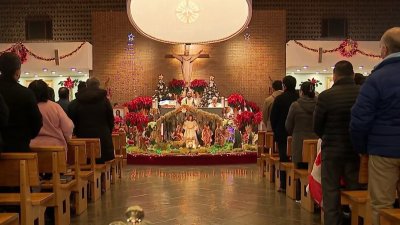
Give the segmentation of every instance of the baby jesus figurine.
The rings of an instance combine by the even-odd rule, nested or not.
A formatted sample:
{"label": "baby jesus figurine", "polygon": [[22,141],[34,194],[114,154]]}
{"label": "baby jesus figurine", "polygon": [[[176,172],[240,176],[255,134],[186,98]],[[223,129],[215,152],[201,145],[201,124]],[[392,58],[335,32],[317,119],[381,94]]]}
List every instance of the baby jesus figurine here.
{"label": "baby jesus figurine", "polygon": [[202,132],[202,140],[204,144],[204,146],[208,147],[211,146],[212,138],[212,132],[210,128],[210,125],[208,124],[206,124],[203,129]]}

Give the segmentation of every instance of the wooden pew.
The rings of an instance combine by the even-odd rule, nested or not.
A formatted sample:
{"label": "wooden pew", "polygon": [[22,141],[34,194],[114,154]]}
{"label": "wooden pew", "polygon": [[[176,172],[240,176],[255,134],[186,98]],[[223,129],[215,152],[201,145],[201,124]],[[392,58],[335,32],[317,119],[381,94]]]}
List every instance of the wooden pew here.
{"label": "wooden pew", "polygon": [[45,225],[44,213],[48,203],[52,201],[55,197],[53,193],[31,193],[31,187],[39,187],[40,185],[38,162],[37,154],[33,153],[2,153],[0,157],[0,187],[20,187],[20,193],[0,193],[0,205],[5,205],[20,206],[20,213],[21,225]]}
{"label": "wooden pew", "polygon": [[118,133],[113,133],[112,136],[113,143],[114,147],[115,159],[116,164],[115,169],[112,173],[111,182],[112,184],[115,183],[117,178],[122,178],[123,159],[121,144],[123,136],[122,134]]}
{"label": "wooden pew", "polygon": [[274,167],[275,169],[274,161],[270,158],[273,157],[278,157],[277,149],[274,145],[274,140],[273,133],[271,132],[267,132],[266,135],[266,147],[268,151],[265,154],[265,163],[264,161],[265,167],[265,173],[268,181],[273,182],[274,182],[275,171]]}
{"label": "wooden pew", "polygon": [[88,186],[89,181],[94,175],[93,171],[81,171],[81,165],[86,165],[87,163],[86,142],[84,141],[70,140],[68,143],[68,150],[67,154],[68,164],[73,170],[73,172],[67,174],[69,175],[73,175],[78,182],[72,190],[74,195],[74,204],[73,208],[75,209],[75,214],[79,215],[84,212],[87,208],[88,200],[88,193],[89,195]]}
{"label": "wooden pew", "polygon": [[0,225],[19,225],[19,215],[16,213],[0,213]]}
{"label": "wooden pew", "polygon": [[96,159],[101,157],[100,143],[100,139],[96,138],[75,138],[70,141],[85,141],[86,145],[86,149],[88,158],[90,163],[86,165],[81,166],[81,170],[87,170],[95,172],[90,178],[89,183],[90,188],[89,194],[90,192],[89,199],[92,201],[97,201],[101,196],[102,188],[107,191],[106,186],[110,186],[110,176],[107,176],[107,170],[112,168],[107,168],[107,164],[96,164]]}
{"label": "wooden pew", "polygon": [[55,225],[69,225],[71,216],[70,211],[70,196],[77,183],[76,179],[61,181],[61,175],[67,173],[66,151],[64,147],[56,146],[39,146],[37,147],[31,147],[31,151],[37,153],[39,165],[39,173],[51,173],[52,179],[43,181],[41,186],[43,190],[50,191],[54,192],[55,198],[47,205],[53,207],[54,207],[55,221]]}
{"label": "wooden pew", "polygon": [[[364,225],[372,225],[372,216],[371,218],[372,211],[371,209],[369,195],[367,190],[358,190],[354,191],[341,191],[341,205],[350,205],[351,209],[351,225],[359,225],[359,218],[363,218],[364,222]],[[359,181],[360,184],[368,184],[368,156],[362,156],[360,160]]]}
{"label": "wooden pew", "polygon": [[302,159],[303,162],[308,163],[308,169],[294,169],[294,173],[295,179],[300,179],[300,186],[301,192],[300,190],[301,196],[301,207],[307,211],[313,213],[314,213],[315,209],[314,205],[315,205],[314,201],[311,196],[307,191],[306,189],[308,185],[308,177],[311,173],[312,169],[312,167],[316,158],[317,152],[317,146],[318,140],[316,139],[312,139],[308,140],[304,140],[303,142]]}
{"label": "wooden pew", "polygon": [[399,225],[400,223],[400,209],[382,209],[384,210],[380,210],[380,225]]}
{"label": "wooden pew", "polygon": [[[286,196],[291,199],[295,199],[296,197],[296,187],[295,176],[294,171],[295,167],[294,163],[290,162],[282,162],[280,165],[282,170],[286,171]],[[290,135],[287,140],[287,156],[290,157],[292,156],[292,138]]]}
{"label": "wooden pew", "polygon": [[266,132],[264,131],[258,131],[258,140],[257,157],[257,166],[258,164],[260,171],[262,167],[261,158],[261,154],[264,153],[265,144],[266,140]]}

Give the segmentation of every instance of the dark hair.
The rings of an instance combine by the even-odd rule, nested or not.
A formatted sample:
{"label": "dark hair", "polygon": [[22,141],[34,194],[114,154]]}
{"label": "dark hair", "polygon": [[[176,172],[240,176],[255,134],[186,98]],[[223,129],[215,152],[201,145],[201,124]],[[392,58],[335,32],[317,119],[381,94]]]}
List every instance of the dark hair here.
{"label": "dark hair", "polygon": [[343,60],[336,63],[334,68],[333,71],[334,74],[341,77],[349,77],[354,76],[354,74],[353,65],[348,61]]}
{"label": "dark hair", "polygon": [[47,84],[42,80],[36,80],[32,82],[31,82],[28,87],[31,91],[32,90],[38,102],[47,102],[49,99],[49,88]]}
{"label": "dark hair", "polygon": [[15,72],[21,68],[21,61],[17,54],[9,52],[6,52],[0,55],[0,71],[2,75],[3,76],[7,78],[11,78],[14,76]]}
{"label": "dark hair", "polygon": [[58,94],[60,99],[69,99],[69,89],[65,87],[61,87],[60,89],[59,87]]}
{"label": "dark hair", "polygon": [[282,83],[283,82],[279,80],[275,80],[274,82],[273,80],[272,86],[273,90],[277,91],[278,90],[282,90],[283,88]]}
{"label": "dark hair", "polygon": [[310,98],[314,98],[315,96],[315,84],[312,83],[308,81],[301,83],[300,91],[301,90],[303,94],[304,95]]}
{"label": "dark hair", "polygon": [[88,88],[99,88],[100,86],[100,82],[97,78],[93,77],[91,78],[89,78],[86,82],[86,84]]}
{"label": "dark hair", "polygon": [[78,93],[79,92],[86,88],[87,86],[86,87],[86,82],[82,81],[79,81],[77,88]]}
{"label": "dark hair", "polygon": [[292,76],[285,76],[283,79],[283,84],[287,89],[288,90],[293,90],[291,91],[295,90],[296,84],[296,79]]}
{"label": "dark hair", "polygon": [[55,93],[53,88],[49,87],[48,86],[49,100],[50,100],[54,102],[55,100]]}
{"label": "dark hair", "polygon": [[365,82],[366,78],[365,76],[359,73],[355,73],[354,78],[354,80],[357,85],[361,85]]}

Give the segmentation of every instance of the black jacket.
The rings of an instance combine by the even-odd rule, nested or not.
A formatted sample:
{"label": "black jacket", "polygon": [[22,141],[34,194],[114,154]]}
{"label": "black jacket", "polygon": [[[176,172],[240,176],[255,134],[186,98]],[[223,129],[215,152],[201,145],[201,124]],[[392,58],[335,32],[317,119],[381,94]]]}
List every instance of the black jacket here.
{"label": "black jacket", "polygon": [[299,97],[298,93],[294,90],[290,91],[286,91],[282,94],[276,97],[271,110],[270,120],[272,129],[274,134],[274,137],[275,141],[279,142],[286,141],[288,134],[286,130],[285,124],[289,109],[292,103],[296,101]]}
{"label": "black jacket", "polygon": [[105,90],[99,89],[87,88],[76,94],[77,99],[71,102],[68,107],[69,116],[74,123],[75,127],[74,132],[78,138],[100,138],[101,142],[101,160],[96,161],[99,163],[103,163],[106,161],[114,159],[114,149],[112,139],[112,133],[114,122],[113,110],[110,102],[106,97],[107,94]]}
{"label": "black jacket", "polygon": [[3,97],[9,109],[9,116],[8,123],[5,127],[1,128],[1,132],[4,142],[4,152],[30,152],[29,146],[30,140],[37,136],[42,126],[42,116],[38,108],[35,97],[32,91],[24,87],[13,80],[6,79],[3,77],[0,78],[0,93]]}
{"label": "black jacket", "polygon": [[354,83],[353,78],[342,78],[335,83],[331,88],[323,92],[319,95],[314,115],[314,131],[322,140],[322,147],[323,151],[328,152],[342,153],[345,152],[353,152],[353,148],[350,136],[349,129],[351,114],[351,109],[354,104],[359,93],[360,87]]}
{"label": "black jacket", "polygon": [[[5,102],[1,94],[0,96],[0,130],[4,128],[7,124],[8,122],[9,112],[8,107]],[[1,133],[0,134],[0,152],[2,151],[3,145],[3,139]]]}

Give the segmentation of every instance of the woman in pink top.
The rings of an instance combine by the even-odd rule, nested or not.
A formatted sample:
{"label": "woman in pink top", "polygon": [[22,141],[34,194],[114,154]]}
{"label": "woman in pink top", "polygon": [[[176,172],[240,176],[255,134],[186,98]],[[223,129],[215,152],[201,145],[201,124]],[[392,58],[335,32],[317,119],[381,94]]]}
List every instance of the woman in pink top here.
{"label": "woman in pink top", "polygon": [[61,106],[56,103],[49,100],[48,85],[42,80],[36,80],[30,83],[28,88],[33,91],[36,97],[38,104],[38,106],[43,118],[43,126],[40,131],[38,136],[31,141],[30,146],[62,146],[67,150],[67,142],[72,136],[74,125],[61,107]]}

